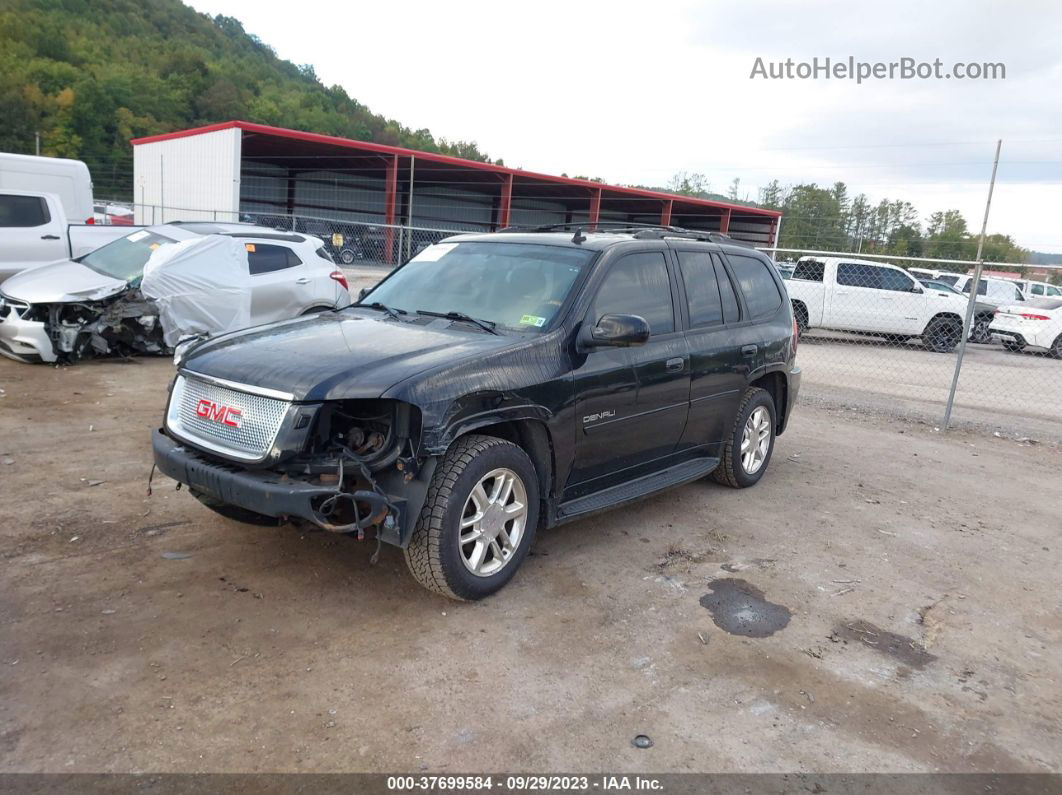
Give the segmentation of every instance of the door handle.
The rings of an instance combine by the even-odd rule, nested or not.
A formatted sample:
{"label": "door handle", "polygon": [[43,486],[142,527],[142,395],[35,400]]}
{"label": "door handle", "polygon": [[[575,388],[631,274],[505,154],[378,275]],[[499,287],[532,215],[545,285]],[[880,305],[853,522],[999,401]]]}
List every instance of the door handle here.
{"label": "door handle", "polygon": [[669,372],[680,372],[684,369],[685,361],[683,357],[676,357],[666,361],[666,370]]}
{"label": "door handle", "polygon": [[60,238],[59,236],[55,235],[48,234],[46,235],[42,235],[40,239],[45,240],[59,240]]}
{"label": "door handle", "polygon": [[294,281],[296,282],[294,283],[302,285],[310,283],[310,279],[306,277],[302,277]]}
{"label": "door handle", "polygon": [[745,345],[740,348],[742,356],[752,356],[756,354],[758,350],[758,346],[754,344],[749,345]]}

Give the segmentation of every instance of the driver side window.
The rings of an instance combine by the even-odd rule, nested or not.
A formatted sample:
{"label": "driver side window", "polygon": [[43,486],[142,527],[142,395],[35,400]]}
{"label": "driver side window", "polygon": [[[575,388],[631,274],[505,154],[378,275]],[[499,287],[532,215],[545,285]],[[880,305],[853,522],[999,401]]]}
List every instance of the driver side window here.
{"label": "driver side window", "polygon": [[669,277],[663,252],[644,252],[625,256],[612,265],[599,289],[591,311],[591,321],[595,322],[604,314],[616,313],[642,316],[649,324],[651,337],[675,331],[674,312]]}

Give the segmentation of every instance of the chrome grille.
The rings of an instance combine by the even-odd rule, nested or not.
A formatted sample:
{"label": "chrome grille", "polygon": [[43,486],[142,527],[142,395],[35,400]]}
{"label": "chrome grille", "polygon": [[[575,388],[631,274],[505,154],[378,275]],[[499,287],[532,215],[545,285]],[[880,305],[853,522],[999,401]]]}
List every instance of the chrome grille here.
{"label": "chrome grille", "polygon": [[[203,448],[248,461],[258,461],[265,457],[274,443],[290,404],[289,400],[266,396],[229,387],[190,375],[181,374],[177,379],[171,396],[166,425],[179,437]],[[248,385],[247,390],[256,389]]]}

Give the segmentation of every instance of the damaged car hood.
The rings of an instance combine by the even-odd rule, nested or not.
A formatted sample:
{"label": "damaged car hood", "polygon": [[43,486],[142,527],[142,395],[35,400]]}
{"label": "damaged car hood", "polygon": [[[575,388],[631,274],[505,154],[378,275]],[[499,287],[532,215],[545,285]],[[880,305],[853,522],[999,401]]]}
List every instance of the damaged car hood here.
{"label": "damaged car hood", "polygon": [[393,385],[419,373],[455,364],[469,358],[527,342],[521,337],[490,335],[439,320],[426,323],[395,321],[376,311],[351,309],[338,312],[327,312],[236,332],[202,344],[190,351],[182,363],[182,368],[213,377],[295,394],[295,400],[310,401],[358,397],[378,397]]}
{"label": "damaged car hood", "polygon": [[3,288],[4,295],[32,304],[63,303],[100,300],[128,288],[126,282],[102,274],[80,263],[70,260],[61,260],[46,265],[42,265],[19,273],[5,280]]}

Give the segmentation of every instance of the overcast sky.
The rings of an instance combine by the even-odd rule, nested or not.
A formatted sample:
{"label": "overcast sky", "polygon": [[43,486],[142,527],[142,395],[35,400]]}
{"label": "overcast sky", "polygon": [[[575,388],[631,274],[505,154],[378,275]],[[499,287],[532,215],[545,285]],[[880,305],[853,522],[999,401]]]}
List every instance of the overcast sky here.
{"label": "overcast sky", "polygon": [[[596,176],[615,183],[664,185],[677,170],[705,173],[719,193],[737,176],[749,199],[772,177],[784,183],[846,181],[851,193],[913,201],[924,219],[933,210],[958,208],[974,231],[980,227],[996,138],[1005,140],[988,232],[1012,233],[1022,246],[1062,252],[1062,4],[1049,2],[801,2],[699,2],[672,0],[636,3],[579,1],[346,3],[304,0],[295,5],[246,0],[193,0],[197,10],[234,16],[287,60],[312,64],[324,84],[339,84],[366,106],[413,128],[427,127],[438,137],[474,140],[490,155],[528,170]],[[1006,80],[798,80],[749,79],[756,61],[809,60],[814,57],[870,61],[943,60],[945,72],[956,62],[1004,62]]]}

